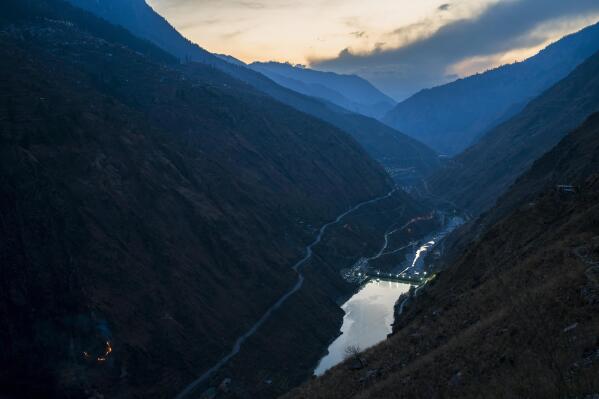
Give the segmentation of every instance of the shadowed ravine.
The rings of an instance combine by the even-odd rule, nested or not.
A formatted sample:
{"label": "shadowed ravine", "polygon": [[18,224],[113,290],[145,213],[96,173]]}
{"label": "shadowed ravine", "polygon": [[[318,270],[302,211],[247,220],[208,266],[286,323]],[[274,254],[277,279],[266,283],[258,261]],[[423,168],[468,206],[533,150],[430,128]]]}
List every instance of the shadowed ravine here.
{"label": "shadowed ravine", "polygon": [[198,378],[192,382],[182,391],[176,397],[176,399],[183,399],[188,395],[197,387],[204,382],[213,374],[225,365],[232,358],[239,353],[242,345],[248,338],[255,334],[260,327],[273,315],[274,311],[281,307],[285,301],[302,287],[304,281],[304,277],[301,271],[301,267],[313,256],[313,248],[321,241],[324,234],[329,227],[338,223],[346,216],[365,206],[382,200],[390,197],[398,188],[394,188],[385,195],[369,200],[360,203],[341,214],[334,220],[325,224],[320,228],[316,237],[305,249],[305,255],[291,268],[299,274],[296,283],[269,308],[258,321],[236,340],[230,352]]}

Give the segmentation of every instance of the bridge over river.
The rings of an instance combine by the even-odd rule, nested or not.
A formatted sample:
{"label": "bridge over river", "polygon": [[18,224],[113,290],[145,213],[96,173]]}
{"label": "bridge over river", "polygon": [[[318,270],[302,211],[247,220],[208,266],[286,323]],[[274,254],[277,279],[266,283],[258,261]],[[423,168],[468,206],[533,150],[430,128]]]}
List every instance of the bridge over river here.
{"label": "bridge over river", "polygon": [[426,283],[434,278],[434,275],[427,275],[425,271],[421,274],[411,274],[399,273],[401,274],[387,272],[373,271],[366,271],[365,275],[367,279],[391,281],[404,283],[418,286]]}

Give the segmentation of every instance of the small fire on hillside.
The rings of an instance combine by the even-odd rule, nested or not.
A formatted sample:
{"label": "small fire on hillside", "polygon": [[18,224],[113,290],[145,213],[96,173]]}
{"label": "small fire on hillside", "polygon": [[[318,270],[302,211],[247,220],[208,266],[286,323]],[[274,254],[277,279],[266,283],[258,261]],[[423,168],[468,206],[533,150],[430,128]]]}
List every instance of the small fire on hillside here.
{"label": "small fire on hillside", "polygon": [[[113,351],[112,346],[110,341],[106,341],[104,353],[97,356],[95,356],[95,361],[101,363],[106,361],[112,352]],[[94,358],[94,356],[90,355],[90,353],[84,350],[83,354],[83,358],[86,360],[90,360]]]}

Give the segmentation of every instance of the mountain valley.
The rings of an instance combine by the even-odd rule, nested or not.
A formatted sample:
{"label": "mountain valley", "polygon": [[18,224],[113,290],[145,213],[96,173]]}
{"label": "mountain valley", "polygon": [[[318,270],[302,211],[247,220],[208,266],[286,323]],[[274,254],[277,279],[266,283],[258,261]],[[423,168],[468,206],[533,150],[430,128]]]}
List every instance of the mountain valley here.
{"label": "mountain valley", "polygon": [[[344,399],[349,398],[518,398],[596,399],[599,389],[599,24],[566,36],[531,58],[423,91],[398,104],[363,77],[281,62],[243,62],[231,55],[209,52],[182,35],[156,10],[200,10],[214,3],[134,0],[6,0],[0,4],[0,335],[0,398]],[[223,14],[193,17],[215,30],[222,15],[241,7],[240,19],[309,7],[223,1]],[[354,19],[339,19],[354,40],[371,40]],[[391,57],[380,42],[372,53],[343,53],[345,57]],[[392,32],[399,36],[432,22],[427,19]],[[454,12],[454,4],[439,4],[436,14]],[[407,36],[416,43],[428,40],[424,35]],[[223,37],[257,34],[258,29]]]}

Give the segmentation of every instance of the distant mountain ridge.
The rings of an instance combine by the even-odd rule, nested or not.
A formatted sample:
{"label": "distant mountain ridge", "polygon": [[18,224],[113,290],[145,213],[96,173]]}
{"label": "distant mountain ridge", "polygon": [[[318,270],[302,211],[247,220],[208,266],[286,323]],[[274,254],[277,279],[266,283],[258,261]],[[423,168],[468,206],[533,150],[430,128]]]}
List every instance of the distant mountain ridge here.
{"label": "distant mountain ridge", "polygon": [[[354,75],[341,75],[333,73],[299,68],[286,64],[270,62],[272,63],[252,63],[248,67],[264,74],[281,85],[304,94],[325,99],[352,111],[376,118],[380,118],[396,105],[395,101],[381,92],[364,79]],[[238,66],[247,66],[243,62],[229,55],[211,53],[185,38],[164,18],[157,13],[143,0],[68,0],[73,4],[118,25],[125,27],[136,35],[147,39],[173,54],[182,60],[199,61],[218,65],[222,60]]]}
{"label": "distant mountain ridge", "polygon": [[428,181],[430,189],[434,195],[450,200],[458,206],[477,214],[491,207],[500,195],[538,158],[555,145],[570,131],[580,124],[590,115],[599,110],[599,53],[596,53],[578,67],[569,75],[532,101],[517,115],[493,129],[478,142],[450,161],[444,168],[433,175]]}
{"label": "distant mountain ridge", "polygon": [[[247,67],[243,63],[232,61],[229,56],[213,55],[185,38],[162,17],[155,12],[144,0],[67,0],[75,5],[89,11],[114,24],[121,25],[136,35],[152,42],[182,60],[196,61],[209,64],[269,95],[281,102],[325,121],[341,129],[353,137],[375,159],[385,167],[395,180],[404,182],[419,179],[437,169],[440,164],[436,153],[422,143],[395,130],[381,122],[363,115],[351,112],[346,109],[325,100],[305,95],[279,85],[264,75]],[[156,32],[166,32],[162,35],[156,35]]]}
{"label": "distant mountain ridge", "polygon": [[283,86],[304,94],[325,99],[349,110],[379,119],[395,106],[396,102],[376,88],[368,81],[356,75],[346,75],[329,72],[325,72],[299,66],[294,66],[288,63],[266,62],[253,62],[249,67],[267,76],[279,84]]}
{"label": "distant mountain ridge", "polygon": [[529,101],[566,76],[577,66],[599,49],[599,24],[595,24],[562,39],[549,46],[536,55],[522,62],[507,65],[444,85],[422,91],[399,104],[383,118],[385,123],[421,141],[439,152],[450,155],[455,155],[474,143],[489,130],[519,112]]}

